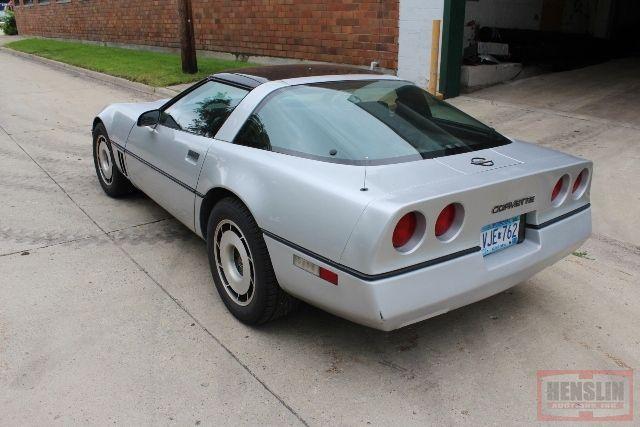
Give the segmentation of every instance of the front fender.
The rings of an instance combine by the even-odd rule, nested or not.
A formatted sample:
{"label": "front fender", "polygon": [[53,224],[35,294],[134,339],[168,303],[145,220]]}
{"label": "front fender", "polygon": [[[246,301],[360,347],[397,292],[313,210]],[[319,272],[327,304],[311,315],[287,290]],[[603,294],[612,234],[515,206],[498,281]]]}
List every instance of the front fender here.
{"label": "front fender", "polygon": [[129,134],[131,130],[136,123],[139,116],[144,112],[151,110],[158,109],[168,101],[164,99],[156,101],[144,103],[122,103],[112,104],[103,109],[96,117],[104,124],[110,139],[121,146],[125,146]]}

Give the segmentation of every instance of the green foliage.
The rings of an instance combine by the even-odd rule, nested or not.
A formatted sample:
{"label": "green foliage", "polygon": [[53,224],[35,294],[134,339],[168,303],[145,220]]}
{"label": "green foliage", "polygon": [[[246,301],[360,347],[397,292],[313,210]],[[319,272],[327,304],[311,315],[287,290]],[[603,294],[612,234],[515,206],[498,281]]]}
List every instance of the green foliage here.
{"label": "green foliage", "polygon": [[589,257],[587,251],[583,251],[579,250],[578,251],[574,251],[572,254],[577,257],[590,260],[594,260],[594,258]]}
{"label": "green foliage", "polygon": [[218,92],[215,96],[208,98],[203,101],[198,103],[198,107],[195,111],[197,112],[198,116],[189,128],[190,131],[197,134],[213,138],[224,122],[233,110],[230,105],[232,101],[224,93]]}
{"label": "green foliage", "polygon": [[246,62],[223,60],[211,58],[198,58],[199,71],[195,74],[186,74],[182,72],[180,54],[174,54],[103,46],[92,44],[42,39],[26,39],[8,43],[5,47],[80,67],[155,86],[166,86],[195,81],[209,75],[229,69],[254,65]]}
{"label": "green foliage", "polygon": [[15,16],[13,11],[5,11],[5,15],[0,19],[0,29],[7,35],[17,35],[18,33],[16,21]]}

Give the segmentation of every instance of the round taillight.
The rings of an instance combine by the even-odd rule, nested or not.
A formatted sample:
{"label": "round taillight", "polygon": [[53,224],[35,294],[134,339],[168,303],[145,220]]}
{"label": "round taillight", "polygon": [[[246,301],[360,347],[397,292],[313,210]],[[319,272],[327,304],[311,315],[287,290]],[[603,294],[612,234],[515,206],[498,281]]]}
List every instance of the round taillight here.
{"label": "round taillight", "polygon": [[551,197],[551,201],[555,201],[556,197],[557,198],[561,191],[563,186],[563,178],[560,178],[555,185],[552,191]]}
{"label": "round taillight", "polygon": [[583,169],[578,176],[577,176],[572,188],[572,193],[575,194],[579,189],[582,183],[585,179],[586,178],[586,174],[588,173],[586,169]]}
{"label": "round taillight", "polygon": [[450,204],[443,209],[439,215],[436,221],[435,226],[435,234],[438,238],[443,235],[449,231],[454,222],[455,218],[456,211],[455,204]]}
{"label": "round taillight", "polygon": [[415,233],[417,226],[417,216],[415,212],[410,212],[402,217],[398,222],[393,232],[392,241],[394,248],[399,248],[405,246],[411,239]]}

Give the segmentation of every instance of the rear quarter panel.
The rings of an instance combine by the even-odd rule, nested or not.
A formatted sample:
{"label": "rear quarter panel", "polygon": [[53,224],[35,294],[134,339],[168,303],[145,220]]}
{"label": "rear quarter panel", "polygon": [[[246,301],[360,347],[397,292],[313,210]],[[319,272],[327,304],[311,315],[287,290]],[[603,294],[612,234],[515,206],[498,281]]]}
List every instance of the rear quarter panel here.
{"label": "rear quarter panel", "polygon": [[[218,187],[225,188],[236,194],[251,211],[260,228],[327,258],[338,260],[357,221],[366,206],[375,195],[366,191],[361,191],[364,174],[363,167],[322,162],[237,145],[217,140],[211,146],[204,163],[197,189],[199,193],[206,194],[210,189]],[[196,206],[196,219],[199,215],[199,206]]]}

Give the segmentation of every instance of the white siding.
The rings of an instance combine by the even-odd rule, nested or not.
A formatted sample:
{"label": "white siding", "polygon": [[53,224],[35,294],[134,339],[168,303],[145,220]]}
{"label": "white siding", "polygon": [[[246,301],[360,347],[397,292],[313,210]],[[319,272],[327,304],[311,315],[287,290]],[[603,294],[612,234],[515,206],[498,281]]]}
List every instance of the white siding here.
{"label": "white siding", "polygon": [[432,32],[432,20],[437,19],[442,20],[444,0],[400,0],[399,41],[398,66],[398,77],[412,81],[425,88],[428,84],[430,55]]}

